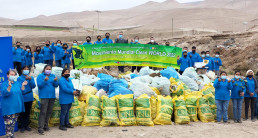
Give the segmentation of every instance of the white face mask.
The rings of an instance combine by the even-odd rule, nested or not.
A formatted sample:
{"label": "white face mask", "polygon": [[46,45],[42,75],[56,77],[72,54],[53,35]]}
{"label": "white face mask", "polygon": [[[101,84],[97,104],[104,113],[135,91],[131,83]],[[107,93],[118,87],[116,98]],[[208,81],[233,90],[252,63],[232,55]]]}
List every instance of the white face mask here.
{"label": "white face mask", "polygon": [[153,43],[156,41],[152,40],[150,41]]}

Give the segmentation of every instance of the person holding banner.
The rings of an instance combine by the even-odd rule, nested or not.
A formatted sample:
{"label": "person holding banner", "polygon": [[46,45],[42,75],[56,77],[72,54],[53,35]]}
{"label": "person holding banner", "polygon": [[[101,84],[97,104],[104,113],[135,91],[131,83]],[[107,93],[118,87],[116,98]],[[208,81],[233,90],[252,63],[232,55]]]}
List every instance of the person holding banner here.
{"label": "person holding banner", "polygon": [[61,64],[62,62],[62,68],[65,68],[65,66],[68,70],[70,67],[71,59],[70,61],[71,54],[69,50],[68,49],[68,45],[65,43],[64,43],[62,48],[63,48],[61,52],[60,53],[62,59]]}
{"label": "person holding banner", "polygon": [[110,33],[107,32],[105,35],[105,38],[102,40],[103,44],[112,44],[113,42],[112,38],[111,40],[110,37]]}
{"label": "person holding banner", "polygon": [[44,63],[43,56],[43,54],[41,54],[41,49],[38,45],[38,47],[36,47],[36,51],[34,53],[34,67],[35,65],[35,64],[42,63]]}
{"label": "person holding banner", "polygon": [[20,42],[16,42],[16,47],[13,47],[12,51],[13,53],[13,61],[14,67],[18,72],[19,75],[23,74],[21,72],[22,61],[22,57],[25,53],[25,51],[21,48],[21,44]]}
{"label": "person holding banner", "polygon": [[53,63],[53,55],[55,52],[54,47],[54,43],[52,43],[51,47],[50,45],[50,41],[46,41],[45,44],[46,44],[41,51],[41,54],[43,54],[44,63],[47,64],[51,65],[52,67]]}
{"label": "person holding banner", "polygon": [[94,42],[94,44],[103,44],[103,42],[101,40],[101,36],[99,34],[97,37],[97,41]]}
{"label": "person holding banner", "polygon": [[[121,31],[120,30],[118,38],[115,39],[115,43],[128,43],[128,38],[126,39],[123,38],[123,32]],[[118,66],[118,68],[120,72],[124,72],[124,66]]]}
{"label": "person holding banner", "polygon": [[14,128],[18,118],[19,113],[24,112],[24,101],[22,95],[25,89],[25,87],[28,83],[29,82],[25,81],[22,83],[18,82],[20,81],[16,81],[17,79],[17,74],[15,70],[9,70],[7,73],[8,80],[2,83],[1,88],[2,100],[1,104],[2,109],[2,113],[4,120],[5,125],[6,135],[7,138],[11,138],[14,137]]}
{"label": "person holding banner", "polygon": [[[30,67],[29,68],[29,70],[30,70],[33,64],[32,58],[33,56],[31,49],[31,48],[28,44],[26,47],[25,56],[26,62],[26,66]],[[24,68],[23,66],[22,68]]]}
{"label": "person holding banner", "polygon": [[86,37],[86,42],[82,44],[85,45],[91,45],[92,44],[91,41],[91,37],[89,36]]}
{"label": "person holding banner", "polygon": [[154,37],[151,37],[150,40],[150,42],[146,44],[154,45],[158,45],[158,43],[156,43]]}
{"label": "person holding banner", "polygon": [[194,45],[192,48],[192,52],[188,52],[188,56],[191,60],[191,66],[193,67],[196,61],[197,63],[200,58],[201,58],[200,55],[196,52],[196,48]]}
{"label": "person holding banner", "polygon": [[181,66],[180,67],[179,73],[182,75],[186,68],[191,67],[191,61],[189,57],[187,57],[187,53],[185,50],[183,53],[183,57],[179,58],[179,55],[177,58],[177,64]]}
{"label": "person holding banner", "polygon": [[[138,66],[132,66],[131,72],[135,72],[134,71],[136,68],[138,73],[139,72],[141,68],[140,66],[136,67]],[[137,36],[135,36],[134,41],[134,42],[130,44],[140,44],[139,41],[139,37]]]}
{"label": "person holding banner", "polygon": [[170,46],[170,42],[168,41],[166,41],[165,44],[165,46]]}
{"label": "person holding banner", "polygon": [[21,84],[26,81],[29,83],[25,86],[25,89],[23,93],[22,92],[24,102],[25,110],[25,112],[22,112],[20,115],[21,128],[20,131],[22,134],[25,130],[30,131],[31,131],[31,128],[29,126],[30,116],[30,112],[32,107],[32,103],[34,100],[32,89],[34,89],[36,86],[34,79],[32,76],[29,76],[30,72],[30,70],[29,66],[25,66],[22,70],[22,75],[19,77],[18,77],[17,81],[21,83]]}
{"label": "person holding banner", "polygon": [[38,91],[39,95],[39,99],[41,100],[40,105],[40,112],[38,124],[38,133],[42,135],[44,135],[44,130],[47,131],[49,131],[48,123],[51,116],[53,110],[53,106],[55,101],[56,96],[55,93],[55,88],[58,87],[58,79],[55,75],[51,73],[52,67],[51,65],[46,65],[43,70],[42,74],[40,74],[37,78]]}
{"label": "person holding banner", "polygon": [[61,67],[62,66],[61,61],[61,54],[60,54],[62,50],[62,44],[61,40],[57,40],[56,45],[57,46],[53,46],[53,48],[55,52],[55,64],[57,67]]}

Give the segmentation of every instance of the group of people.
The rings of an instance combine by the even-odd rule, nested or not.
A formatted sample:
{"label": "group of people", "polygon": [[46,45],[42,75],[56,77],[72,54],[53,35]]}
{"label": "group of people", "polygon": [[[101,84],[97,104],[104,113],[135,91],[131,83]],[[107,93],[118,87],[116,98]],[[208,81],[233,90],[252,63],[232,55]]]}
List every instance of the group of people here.
{"label": "group of people", "polygon": [[202,62],[206,61],[206,65],[203,65],[202,68],[198,68],[198,70],[200,74],[204,74],[209,71],[211,71],[215,72],[216,75],[219,76],[220,68],[221,65],[222,67],[222,61],[220,58],[220,53],[218,52],[215,53],[215,57],[211,57],[210,55],[210,51],[203,51],[201,52],[201,56],[196,52],[196,48],[194,45],[191,52],[188,52],[188,47],[184,47],[183,50],[181,59],[178,55],[177,60],[177,64],[181,66],[180,67],[179,73],[182,75],[186,68],[191,67],[195,67],[195,63],[198,62]]}
{"label": "group of people", "polygon": [[17,79],[17,74],[16,70],[9,70],[7,74],[8,80],[2,83],[1,87],[2,99],[2,103],[1,107],[5,125],[6,135],[7,138],[14,138],[14,128],[18,119],[21,125],[20,131],[24,134],[24,131],[31,131],[31,128],[29,127],[30,119],[30,112],[32,107],[32,103],[34,99],[32,90],[36,87],[37,84],[40,102],[39,104],[40,108],[40,111],[38,123],[38,130],[39,134],[44,134],[44,131],[49,131],[48,123],[52,113],[54,103],[56,98],[55,90],[59,85],[59,101],[61,108],[60,121],[60,125],[59,129],[63,130],[67,130],[67,128],[74,128],[69,122],[69,111],[74,100],[74,95],[78,95],[79,91],[75,89],[72,82],[69,77],[70,77],[70,70],[65,68],[62,72],[62,76],[59,80],[55,75],[51,73],[52,67],[51,65],[46,65],[42,73],[37,76],[36,83],[35,82],[33,77],[29,75],[30,73],[30,66],[24,66],[21,71],[22,73]]}

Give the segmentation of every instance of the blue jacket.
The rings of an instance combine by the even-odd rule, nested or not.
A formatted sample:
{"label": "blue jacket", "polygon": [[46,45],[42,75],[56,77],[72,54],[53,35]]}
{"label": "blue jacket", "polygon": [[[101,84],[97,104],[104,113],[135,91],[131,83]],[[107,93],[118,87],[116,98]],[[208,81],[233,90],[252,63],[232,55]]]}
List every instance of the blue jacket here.
{"label": "blue jacket", "polygon": [[25,51],[26,65],[28,66],[32,66],[33,64],[32,58],[33,56],[31,52],[29,52]]}
{"label": "blue jacket", "polygon": [[46,60],[53,60],[53,55],[55,51],[53,47],[55,47],[53,45],[48,47],[46,46],[44,46],[41,51],[41,54],[43,54],[43,59]]}
{"label": "blue jacket", "polygon": [[22,75],[19,77],[18,77],[17,81],[20,82],[21,85],[25,80],[29,83],[25,86],[25,89],[23,93],[23,97],[25,103],[26,102],[34,101],[34,99],[32,89],[34,89],[36,86],[35,82],[33,77],[31,75],[31,80],[26,80],[26,76]]}
{"label": "blue jacket", "polygon": [[258,84],[256,79],[253,78],[251,79],[247,77],[246,76],[245,82],[246,88],[246,92],[244,96],[247,97],[251,97],[250,95],[249,93],[254,93],[254,96],[251,96],[253,97],[257,97],[258,88]]}
{"label": "blue jacket", "polygon": [[34,64],[43,63],[44,63],[43,56],[43,54],[39,53],[38,55],[35,51],[34,56]]}
{"label": "blue jacket", "polygon": [[55,55],[55,60],[61,60],[61,54],[60,54],[63,49],[61,46],[54,46],[53,49],[54,47]]}
{"label": "blue jacket", "polygon": [[231,91],[231,99],[243,99],[244,97],[245,96],[240,96],[239,93],[239,91],[241,91],[245,93],[246,93],[246,89],[244,80],[240,79],[237,81],[238,80],[234,78],[231,80],[233,81],[234,79],[235,82],[234,83],[232,82],[232,84],[233,87]]}
{"label": "blue jacket", "polygon": [[[204,62],[202,61],[206,59],[200,58],[199,58],[198,62]],[[208,64],[204,66],[207,67],[211,66],[211,64],[210,66],[211,62],[208,62]],[[200,69],[204,69],[206,68],[202,68]]]}
{"label": "blue jacket", "polygon": [[71,54],[72,55],[72,59],[74,59],[73,54],[72,48],[68,49],[68,50]]}
{"label": "blue jacket", "polygon": [[188,58],[181,57],[178,61],[177,59],[177,64],[182,66],[180,66],[180,71],[184,71],[186,68],[191,67],[191,62],[190,58],[186,57]]}
{"label": "blue jacket", "polygon": [[24,55],[21,56],[22,61],[21,62],[21,66],[22,68],[26,66],[26,56]]}
{"label": "blue jacket", "polygon": [[69,104],[74,102],[74,97],[73,93],[75,89],[74,88],[72,81],[69,78],[68,80],[63,77],[62,76],[59,80],[59,103],[62,104]]}
{"label": "blue jacket", "polygon": [[22,84],[17,81],[13,83],[11,89],[9,93],[7,90],[7,89],[9,85],[9,81],[6,81],[2,83],[1,87],[2,101],[1,106],[2,110],[2,114],[3,116],[8,115],[10,115],[23,112],[25,111],[24,105],[23,96],[22,97],[23,90],[21,90]]}
{"label": "blue jacket", "polygon": [[215,99],[218,100],[230,100],[230,90],[233,88],[232,83],[231,81],[229,84],[227,78],[224,82],[222,79],[220,83],[218,80],[218,78],[217,78],[214,83],[215,91]]}
{"label": "blue jacket", "polygon": [[44,80],[46,76],[43,72],[42,74],[40,74],[37,78],[37,82],[38,88],[39,98],[42,99],[52,98],[55,99],[56,97],[55,92],[55,88],[58,87],[58,81],[54,81],[54,79],[57,77],[53,74],[52,73],[49,77],[49,80],[47,81]]}
{"label": "blue jacket", "polygon": [[103,44],[103,42],[101,41],[95,41],[94,44]]}
{"label": "blue jacket", "polygon": [[102,40],[103,44],[112,44],[114,42],[112,41],[114,40],[105,38]]}
{"label": "blue jacket", "polygon": [[22,55],[24,55],[25,51],[21,48],[17,48],[17,51],[15,48],[17,47],[13,47],[12,51],[13,53],[13,62],[22,62]]}
{"label": "blue jacket", "polygon": [[206,70],[211,71],[215,70],[214,69],[214,65],[213,58],[211,57],[205,57],[205,60],[209,60],[210,63],[212,63],[207,65],[208,69]]}
{"label": "blue jacket", "polygon": [[91,42],[87,43],[89,42],[84,42],[83,45],[91,45],[92,43]]}
{"label": "blue jacket", "polygon": [[[61,58],[62,56],[61,64],[70,64],[71,63],[70,56],[71,58],[71,54],[69,50],[66,50],[68,53],[65,54],[65,50],[63,50],[60,52]],[[65,59],[62,58],[65,56]]]}
{"label": "blue jacket", "polygon": [[216,57],[214,57],[213,60],[214,65],[213,68],[214,66],[213,70],[218,71],[219,71],[220,66],[222,66],[222,62],[220,58]]}
{"label": "blue jacket", "polygon": [[196,61],[197,63],[200,58],[201,58],[199,54],[197,53],[188,52],[188,56],[191,60],[191,66],[193,67]]}

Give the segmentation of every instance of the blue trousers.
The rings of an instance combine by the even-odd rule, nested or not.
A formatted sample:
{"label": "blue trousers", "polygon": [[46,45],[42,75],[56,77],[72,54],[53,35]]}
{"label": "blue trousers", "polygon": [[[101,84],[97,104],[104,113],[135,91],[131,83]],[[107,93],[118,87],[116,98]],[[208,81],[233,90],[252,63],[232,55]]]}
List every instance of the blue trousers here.
{"label": "blue trousers", "polygon": [[217,122],[220,122],[221,121],[221,117],[223,116],[223,120],[224,122],[228,121],[228,112],[229,100],[216,100],[217,112]]}
{"label": "blue trousers", "polygon": [[44,64],[47,64],[53,66],[53,60],[44,60]]}
{"label": "blue trousers", "polygon": [[62,63],[62,68],[65,68],[70,69],[70,62],[69,64],[67,63],[63,64]]}
{"label": "blue trousers", "polygon": [[258,98],[256,98],[255,110],[254,115],[255,116],[258,118]]}
{"label": "blue trousers", "polygon": [[242,108],[243,99],[232,99],[233,107],[234,120],[241,120]]}
{"label": "blue trousers", "polygon": [[60,121],[60,125],[62,126],[70,124],[69,123],[69,111],[72,105],[72,103],[70,104],[60,104],[61,108]]}
{"label": "blue trousers", "polygon": [[55,63],[56,63],[56,67],[61,67],[61,60],[56,60]]}

